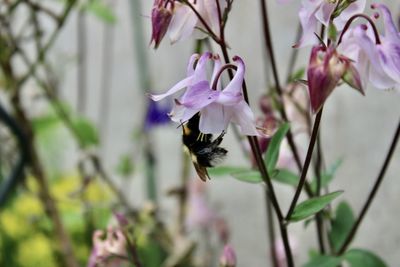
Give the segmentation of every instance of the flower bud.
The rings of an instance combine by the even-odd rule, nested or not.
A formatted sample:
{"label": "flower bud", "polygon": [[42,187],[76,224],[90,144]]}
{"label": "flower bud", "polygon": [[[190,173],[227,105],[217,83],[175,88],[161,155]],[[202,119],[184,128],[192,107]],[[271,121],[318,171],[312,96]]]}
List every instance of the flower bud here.
{"label": "flower bud", "polygon": [[345,72],[348,66],[348,62],[341,59],[336,51],[333,47],[325,47],[321,45],[313,47],[311,54],[309,66],[307,71],[308,81],[308,86],[312,110],[315,114],[320,109],[328,97],[332,92]]}
{"label": "flower bud", "polygon": [[221,254],[220,261],[220,266],[223,267],[235,267],[236,265],[236,255],[234,249],[228,244],[224,246],[222,256]]}
{"label": "flower bud", "polygon": [[154,42],[155,49],[157,49],[167,31],[172,18],[173,12],[173,1],[163,0],[156,0],[153,7],[151,16],[152,24],[152,35],[150,43]]}

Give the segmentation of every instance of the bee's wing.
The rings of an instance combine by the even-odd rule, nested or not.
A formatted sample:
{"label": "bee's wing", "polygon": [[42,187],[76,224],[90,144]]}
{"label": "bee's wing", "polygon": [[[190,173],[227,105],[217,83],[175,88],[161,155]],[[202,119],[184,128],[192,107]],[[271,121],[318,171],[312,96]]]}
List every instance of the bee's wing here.
{"label": "bee's wing", "polygon": [[196,162],[193,162],[195,169],[197,173],[201,180],[205,181],[204,182],[208,179],[206,178],[210,179],[208,172],[206,168],[206,167],[200,165]]}

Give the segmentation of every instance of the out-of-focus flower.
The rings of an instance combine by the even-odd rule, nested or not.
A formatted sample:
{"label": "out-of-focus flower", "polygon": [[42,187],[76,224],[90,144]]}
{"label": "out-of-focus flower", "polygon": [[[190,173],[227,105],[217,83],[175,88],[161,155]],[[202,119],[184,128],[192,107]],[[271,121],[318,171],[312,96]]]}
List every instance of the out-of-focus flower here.
{"label": "out-of-focus flower", "polygon": [[[307,72],[308,84],[311,105],[313,112],[317,112],[322,106],[344,75],[349,70],[349,66],[353,63],[348,58],[338,53],[333,46],[325,47],[322,45],[318,45],[313,47]],[[352,74],[355,77],[351,80],[357,81],[355,87],[358,91],[363,92],[358,72],[353,68],[351,68]]]}
{"label": "out-of-focus flower", "polygon": [[172,18],[174,6],[174,1],[162,0],[155,0],[151,13],[152,29],[151,43],[154,42],[154,47],[157,49],[159,45],[166,33],[170,24]]}
{"label": "out-of-focus flower", "polygon": [[189,194],[188,199],[187,214],[186,221],[186,225],[189,230],[192,230],[196,228],[207,228],[211,227],[214,223],[216,219],[216,214],[209,206],[205,192],[206,188],[206,184],[197,179],[190,181],[188,189]]}
{"label": "out-of-focus flower", "polygon": [[115,229],[110,226],[107,230],[106,237],[103,241],[102,237],[104,236],[104,232],[100,230],[96,230],[93,235],[93,248],[89,260],[87,267],[94,267],[101,263],[101,266],[114,267],[120,266],[121,262],[121,259],[111,257],[116,256],[126,256],[126,246],[127,242],[125,237],[123,233],[120,229]]}
{"label": "out-of-focus flower", "polygon": [[344,51],[341,52],[355,61],[355,66],[362,78],[364,87],[368,81],[375,87],[379,89],[389,89],[394,88],[400,91],[400,34],[395,25],[389,9],[384,4],[372,4],[370,7],[379,9],[383,16],[385,31],[385,35],[375,36],[370,28],[364,24],[354,27],[344,34],[342,42],[338,47]]}
{"label": "out-of-focus flower", "polygon": [[[332,15],[338,6],[336,1],[319,0],[303,0],[301,7],[299,11],[299,16],[302,28],[302,36],[299,41],[294,47],[304,47],[304,46],[317,44],[319,41],[315,34],[316,29],[317,31],[318,22],[328,28],[330,22],[332,18]],[[340,11],[338,16],[333,19],[333,23],[339,33],[343,28],[346,22],[350,17],[363,11],[364,10],[366,1],[364,0],[359,0],[350,3],[344,7]]]}
{"label": "out-of-focus flower", "polygon": [[226,220],[224,218],[220,217],[215,220],[215,228],[220,240],[223,244],[226,244],[228,242],[230,235],[229,227]]}
{"label": "out-of-focus flower", "polygon": [[[200,111],[200,117],[199,128],[202,133],[211,134],[218,134],[225,130],[230,122],[237,124],[244,135],[259,135],[256,129],[254,117],[253,113],[244,98],[242,91],[242,87],[245,71],[245,66],[243,60],[237,56],[232,59],[237,65],[237,70],[233,78],[225,88],[222,90],[219,82],[219,72],[221,69],[221,64],[218,56],[211,57],[211,53],[206,53],[201,56],[194,71],[191,67],[193,64],[191,58],[188,69],[188,77],[178,83],[164,94],[150,96],[153,100],[157,101],[177,92],[187,85],[187,89],[181,98],[175,100],[175,106],[170,115],[172,120],[181,123],[187,121]],[[207,78],[205,62],[209,59],[215,61],[213,74],[210,82]],[[216,83],[216,89],[210,87]]]}
{"label": "out-of-focus flower", "polygon": [[236,254],[232,246],[228,244],[226,244],[223,249],[223,250],[222,254],[220,258],[220,262],[219,262],[221,267],[235,267],[237,263]]}
{"label": "out-of-focus flower", "polygon": [[[284,245],[282,240],[280,239],[279,239],[275,241],[274,248],[275,255],[277,260],[278,264],[279,267],[283,267],[287,266],[287,260]],[[298,240],[291,236],[289,236],[289,241],[291,250],[293,254],[296,254],[298,249]]]}
{"label": "out-of-focus flower", "polygon": [[148,104],[147,114],[146,114],[144,126],[144,131],[148,131],[154,127],[160,125],[166,124],[171,121],[170,120],[169,116],[167,115],[170,108],[168,105],[161,106],[158,102],[150,101]]}

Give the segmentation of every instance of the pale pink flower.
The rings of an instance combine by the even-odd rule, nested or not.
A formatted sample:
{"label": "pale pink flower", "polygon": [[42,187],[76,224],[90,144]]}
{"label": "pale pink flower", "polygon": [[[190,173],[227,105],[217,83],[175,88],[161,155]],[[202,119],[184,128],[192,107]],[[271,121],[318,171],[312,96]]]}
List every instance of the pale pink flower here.
{"label": "pale pink flower", "polygon": [[127,242],[125,237],[123,233],[120,229],[115,229],[110,226],[107,230],[106,237],[105,239],[101,238],[104,236],[104,232],[100,230],[96,230],[93,235],[93,247],[91,255],[87,267],[95,267],[101,264],[100,266],[115,267],[120,266],[121,262],[121,259],[115,258],[109,258],[115,256],[126,256],[126,246]]}
{"label": "pale pink flower", "polygon": [[236,254],[232,246],[228,244],[226,244],[223,249],[222,256],[221,254],[220,261],[220,266],[223,267],[235,267],[237,263]]}
{"label": "pale pink flower", "polygon": [[[188,88],[180,98],[175,100],[175,106],[170,114],[172,120],[183,124],[200,111],[200,117],[199,128],[202,133],[209,134],[218,134],[227,129],[230,122],[237,124],[243,135],[251,135],[256,136],[260,134],[256,130],[254,115],[244,98],[242,88],[245,72],[245,65],[242,59],[237,56],[232,59],[236,64],[237,70],[232,80],[222,90],[218,74],[221,69],[221,62],[218,56],[213,56],[209,53],[204,53],[200,58],[194,70],[193,65],[194,61],[192,56],[188,66],[187,77],[179,82],[165,93],[160,95],[150,95],[154,101],[158,101],[166,97],[176,93],[186,87]],[[214,70],[210,81],[207,77],[206,62],[210,60],[214,61]],[[216,84],[216,88],[211,88],[212,84]]]}
{"label": "pale pink flower", "polygon": [[[302,29],[302,35],[299,41],[294,47],[304,47],[304,46],[317,44],[319,41],[315,34],[317,30],[319,23],[327,27],[328,27],[333,13],[337,5],[336,1],[318,0],[303,0],[301,7],[299,11],[299,18],[301,23]],[[346,22],[350,17],[363,11],[365,7],[365,0],[359,0],[350,4],[347,8],[342,11],[338,17],[334,18],[333,22],[338,32],[342,31],[343,28]]]}
{"label": "pale pink flower", "polygon": [[198,228],[208,228],[212,226],[216,220],[216,216],[215,212],[211,209],[207,200],[206,191],[206,184],[202,182],[198,179],[194,179],[189,183],[188,192],[189,193],[188,197],[188,201],[186,222],[186,226],[191,230]]}
{"label": "pale pink flower", "polygon": [[355,62],[355,66],[362,77],[364,87],[368,81],[375,87],[379,89],[389,89],[394,88],[400,91],[400,34],[395,25],[389,9],[384,4],[374,4],[370,7],[379,9],[383,17],[385,30],[385,35],[374,36],[373,32],[369,26],[363,24],[356,26],[344,33],[342,41],[338,48],[342,50],[343,54],[347,55]]}

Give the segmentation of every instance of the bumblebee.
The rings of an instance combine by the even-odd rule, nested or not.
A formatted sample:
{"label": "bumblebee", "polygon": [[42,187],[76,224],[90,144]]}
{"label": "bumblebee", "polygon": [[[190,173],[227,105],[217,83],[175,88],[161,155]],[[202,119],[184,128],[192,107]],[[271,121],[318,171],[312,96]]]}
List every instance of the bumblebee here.
{"label": "bumblebee", "polygon": [[189,119],[187,123],[182,126],[183,130],[183,134],[182,139],[184,147],[191,157],[192,162],[199,177],[204,181],[210,178],[206,168],[213,167],[221,161],[226,155],[228,151],[225,149],[219,146],[221,143],[225,134],[224,130],[214,141],[211,134],[205,134],[200,132],[199,128],[200,114],[198,113]]}

